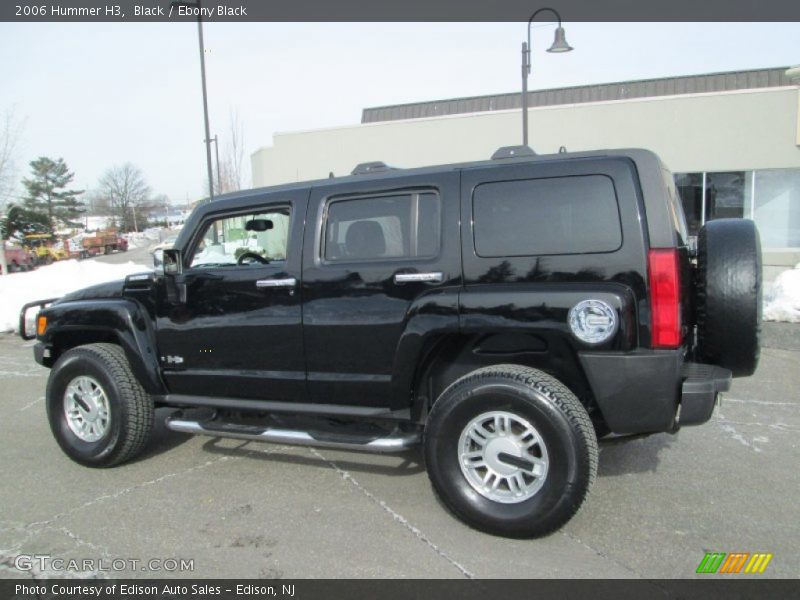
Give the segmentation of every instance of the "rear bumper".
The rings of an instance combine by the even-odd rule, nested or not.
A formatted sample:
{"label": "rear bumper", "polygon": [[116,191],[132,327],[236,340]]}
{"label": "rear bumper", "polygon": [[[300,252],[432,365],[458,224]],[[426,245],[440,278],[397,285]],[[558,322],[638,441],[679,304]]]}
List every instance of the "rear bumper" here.
{"label": "rear bumper", "polygon": [[609,428],[615,433],[626,434],[672,431],[683,425],[701,424],[710,418],[719,392],[728,391],[731,381],[731,372],[717,366],[685,362],[682,350],[625,353],[579,353],[580,359],[598,406]]}
{"label": "rear bumper", "polygon": [[682,379],[680,407],[678,421],[678,426],[702,424],[710,419],[717,398],[717,394],[729,390],[731,385],[732,375],[731,371],[718,366],[695,363],[685,363],[681,370]]}

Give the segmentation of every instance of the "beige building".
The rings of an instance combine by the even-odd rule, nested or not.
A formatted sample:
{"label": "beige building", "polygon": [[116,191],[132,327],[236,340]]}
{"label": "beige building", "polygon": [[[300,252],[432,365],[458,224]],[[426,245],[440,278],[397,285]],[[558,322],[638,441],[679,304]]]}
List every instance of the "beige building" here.
{"label": "beige building", "polygon": [[[570,151],[631,147],[649,148],[659,154],[676,177],[691,230],[695,231],[708,219],[737,216],[755,220],[761,233],[768,278],[800,261],[800,98],[798,69],[777,68],[609,84],[529,92],[529,143],[537,153],[554,153],[563,147]],[[272,146],[262,147],[251,156],[254,187],[349,174],[357,163],[379,160],[396,167],[412,167],[486,159],[499,147],[521,143],[520,93],[497,95],[364,109],[361,124],[317,130],[274,134]]]}

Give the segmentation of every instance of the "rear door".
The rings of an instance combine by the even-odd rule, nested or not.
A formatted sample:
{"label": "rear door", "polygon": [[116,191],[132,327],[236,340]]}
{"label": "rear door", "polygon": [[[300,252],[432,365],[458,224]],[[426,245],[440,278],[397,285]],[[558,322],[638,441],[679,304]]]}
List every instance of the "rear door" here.
{"label": "rear door", "polygon": [[[327,186],[312,190],[304,252],[303,292],[304,302],[304,335],[310,400],[317,403],[391,407],[393,398],[408,401],[408,391],[392,389],[402,380],[397,352],[402,340],[425,333],[408,330],[412,308],[441,291],[461,284],[458,193],[459,177],[456,171],[395,179],[376,180]],[[452,320],[457,325],[457,314],[453,306]]]}

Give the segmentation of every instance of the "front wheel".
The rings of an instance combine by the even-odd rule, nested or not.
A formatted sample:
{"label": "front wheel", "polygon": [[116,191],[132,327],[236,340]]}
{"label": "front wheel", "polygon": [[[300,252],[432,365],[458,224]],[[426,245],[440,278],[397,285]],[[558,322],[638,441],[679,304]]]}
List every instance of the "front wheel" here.
{"label": "front wheel", "polygon": [[598,458],[597,441],[590,417],[575,395],[556,379],[536,369],[515,365],[499,365],[479,369],[463,377],[447,388],[434,405],[427,422],[424,441],[426,465],[434,489],[447,507],[469,525],[490,533],[511,537],[535,537],[548,534],[565,524],[577,511],[587,495],[596,475]]}
{"label": "front wheel", "polygon": [[52,368],[48,382],[46,396],[47,413],[52,432],[62,450],[74,461],[89,467],[111,467],[131,459],[144,449],[152,433],[154,418],[154,407],[151,399],[136,379],[121,348],[112,344],[89,344],[72,349],[63,354]]}

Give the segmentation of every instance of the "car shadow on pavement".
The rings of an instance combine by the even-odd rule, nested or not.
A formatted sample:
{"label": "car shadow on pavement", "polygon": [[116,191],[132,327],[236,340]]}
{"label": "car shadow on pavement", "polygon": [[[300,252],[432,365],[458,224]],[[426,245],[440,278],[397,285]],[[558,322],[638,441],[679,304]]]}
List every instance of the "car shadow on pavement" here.
{"label": "car shadow on pavement", "polygon": [[659,463],[661,452],[670,447],[676,440],[676,435],[661,433],[645,437],[637,436],[625,436],[607,438],[599,440],[600,455],[598,469],[598,476],[607,477],[656,471]]}
{"label": "car shadow on pavement", "polygon": [[308,447],[300,446],[292,446],[296,449],[305,449],[310,454],[302,455],[290,453],[285,446],[273,444],[236,440],[240,444],[235,447],[220,445],[223,440],[227,442],[234,441],[221,438],[210,438],[203,446],[203,450],[211,454],[234,457],[242,457],[270,462],[277,462],[329,469],[333,466],[343,471],[396,476],[405,476],[414,475],[425,471],[421,454],[418,450],[410,450],[402,453],[383,455],[354,452],[348,453],[355,457],[363,456],[365,460],[341,460],[338,456],[334,459],[321,455],[333,451],[340,455],[344,451],[321,448],[315,450],[314,455]]}
{"label": "car shadow on pavement", "polygon": [[157,408],[155,414],[154,427],[151,440],[143,453],[129,462],[132,463],[139,462],[170,451],[188,441],[194,436],[190,434],[177,433],[168,429],[165,424],[166,417],[176,411],[172,408]]}

